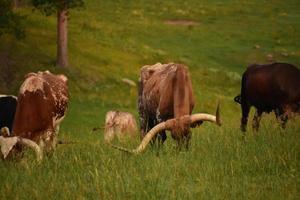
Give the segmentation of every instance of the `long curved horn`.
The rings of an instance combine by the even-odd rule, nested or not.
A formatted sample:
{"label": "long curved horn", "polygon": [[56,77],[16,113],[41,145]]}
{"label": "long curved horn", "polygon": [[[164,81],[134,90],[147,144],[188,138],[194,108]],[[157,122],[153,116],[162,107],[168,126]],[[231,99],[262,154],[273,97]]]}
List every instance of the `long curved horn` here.
{"label": "long curved horn", "polygon": [[23,145],[31,148],[35,151],[37,157],[37,161],[40,163],[41,162],[43,157],[43,153],[41,149],[36,143],[31,140],[24,138],[22,138],[18,137],[18,142]]}
{"label": "long curved horn", "polygon": [[215,123],[220,126],[221,126],[220,110],[220,106],[219,103],[216,110],[216,114],[215,116],[213,115],[200,113],[194,114],[190,116],[191,123],[194,123],[198,121],[207,121]]}
{"label": "long curved horn", "polygon": [[129,153],[138,154],[142,152],[153,137],[161,131],[170,129],[170,127],[167,127],[166,124],[170,124],[176,119],[171,119],[164,122],[162,122],[158,124],[149,131],[145,136],[140,144],[136,149],[132,150],[131,150],[121,147],[116,146],[110,143],[107,143],[114,148],[118,149],[119,150],[124,151]]}
{"label": "long curved horn", "polygon": [[152,139],[152,138],[160,132],[164,130],[171,130],[174,126],[176,122],[176,120],[182,120],[186,118],[185,120],[190,120],[190,123],[194,123],[198,121],[208,121],[213,122],[219,125],[220,127],[221,123],[219,111],[219,105],[218,103],[216,114],[216,116],[209,114],[199,113],[191,115],[192,116],[187,115],[183,116],[178,119],[170,119],[164,122],[162,122],[153,127],[145,136],[140,144],[136,149],[132,150],[127,149],[122,147],[119,147],[109,143],[108,144],[114,148],[118,149],[119,150],[124,151],[129,153],[138,154],[144,151],[144,150],[148,144]]}

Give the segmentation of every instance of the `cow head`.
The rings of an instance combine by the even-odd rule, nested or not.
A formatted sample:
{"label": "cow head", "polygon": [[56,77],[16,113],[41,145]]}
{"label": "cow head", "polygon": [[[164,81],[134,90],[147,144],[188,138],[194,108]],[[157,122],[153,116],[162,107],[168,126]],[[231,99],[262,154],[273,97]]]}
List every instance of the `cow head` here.
{"label": "cow head", "polygon": [[1,129],[0,144],[1,148],[1,152],[3,156],[4,159],[6,159],[9,154],[16,145],[19,144],[23,146],[26,146],[34,150],[36,154],[38,162],[40,162],[41,161],[43,156],[41,148],[34,142],[28,139],[17,137],[5,137],[10,135],[9,130],[7,127],[5,127]]}
{"label": "cow head", "polygon": [[182,123],[182,121],[188,122],[190,124],[196,124],[200,122],[207,121],[215,123],[220,126],[221,125],[221,121],[219,111],[219,105],[218,105],[215,116],[213,115],[203,113],[199,113],[191,115],[186,115],[179,118],[170,119],[164,122],[162,122],[157,125],[150,130],[145,136],[138,147],[136,149],[132,150],[117,146],[114,145],[109,143],[110,146],[119,150],[134,154],[138,154],[142,153],[153,138],[154,137],[160,132],[166,130],[171,130],[171,131],[176,127],[178,123]]}

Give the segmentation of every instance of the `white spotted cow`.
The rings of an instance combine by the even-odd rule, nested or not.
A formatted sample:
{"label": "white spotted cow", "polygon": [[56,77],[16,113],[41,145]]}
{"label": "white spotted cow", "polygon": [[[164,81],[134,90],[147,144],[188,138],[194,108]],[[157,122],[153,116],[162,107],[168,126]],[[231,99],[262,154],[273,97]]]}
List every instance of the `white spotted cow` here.
{"label": "white spotted cow", "polygon": [[27,74],[23,83],[20,88],[17,107],[12,131],[12,135],[17,138],[28,139],[38,145],[39,151],[45,150],[47,152],[54,150],[57,142],[56,138],[58,133],[60,123],[64,119],[66,110],[67,110],[69,98],[68,96],[67,77],[63,75],[57,75],[53,74],[48,71],[43,72],[33,73]]}

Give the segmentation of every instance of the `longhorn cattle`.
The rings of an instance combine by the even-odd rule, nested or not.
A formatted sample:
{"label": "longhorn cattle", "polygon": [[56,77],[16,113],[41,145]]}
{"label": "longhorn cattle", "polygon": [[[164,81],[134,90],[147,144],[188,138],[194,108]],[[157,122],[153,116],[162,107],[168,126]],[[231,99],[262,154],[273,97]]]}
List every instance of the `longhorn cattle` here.
{"label": "longhorn cattle", "polygon": [[136,121],[133,115],[127,112],[114,111],[110,111],[106,113],[105,123],[105,127],[104,138],[106,142],[110,142],[116,137],[121,140],[122,139],[128,137],[132,137],[136,136],[137,130],[137,126]]}
{"label": "longhorn cattle", "polygon": [[179,149],[183,145],[188,148],[190,137],[190,127],[193,127],[205,121],[215,122],[220,125],[219,115],[217,111],[217,117],[207,114],[199,114],[191,115],[195,103],[190,76],[187,67],[181,64],[176,64],[172,63],[168,64],[162,64],[158,63],[151,66],[148,65],[143,67],[142,66],[139,83],[139,89],[138,106],[140,118],[140,125],[142,142],[138,148],[132,151],[120,147],[112,146],[118,149],[125,151],[136,153],[142,152],[150,141],[154,142],[158,134],[159,137],[159,143],[163,143],[166,139],[166,130],[171,130],[171,136],[177,141]]}
{"label": "longhorn cattle", "polygon": [[234,98],[235,101],[241,104],[242,113],[241,124],[241,130],[246,131],[248,116],[251,106],[255,106],[256,110],[252,125],[254,130],[257,131],[260,123],[262,112],[268,112],[275,111],[276,117],[284,129],[288,117],[293,113],[296,113],[300,111],[300,70],[296,67],[290,64],[284,63],[273,63],[262,65],[254,64],[249,66],[242,76],[241,94]]}
{"label": "longhorn cattle", "polygon": [[[192,89],[192,86],[188,71],[186,66],[178,64],[159,64],[161,63],[151,66],[142,66],[139,83],[139,95],[138,104],[140,119],[141,137],[143,138],[147,132],[157,124],[168,119],[180,117],[186,115],[190,115],[193,109],[195,102]],[[172,137],[178,141],[178,143],[186,142],[186,146],[190,137],[189,122],[181,122],[172,132]],[[166,134],[163,130],[159,135],[159,142],[163,143],[166,139]]]}
{"label": "longhorn cattle", "polygon": [[17,103],[17,97],[16,97],[12,95],[0,95],[0,129],[4,127],[7,127],[11,133],[12,130],[12,127],[16,109]]}
{"label": "longhorn cattle", "polygon": [[11,146],[16,144],[19,141],[29,141],[33,144],[36,151],[40,153],[43,149],[48,152],[54,149],[56,144],[56,139],[58,132],[60,123],[64,118],[68,103],[68,97],[67,78],[63,75],[55,75],[46,70],[45,72],[31,73],[27,74],[23,83],[20,88],[17,107],[12,131],[13,138],[19,138],[14,141]]}

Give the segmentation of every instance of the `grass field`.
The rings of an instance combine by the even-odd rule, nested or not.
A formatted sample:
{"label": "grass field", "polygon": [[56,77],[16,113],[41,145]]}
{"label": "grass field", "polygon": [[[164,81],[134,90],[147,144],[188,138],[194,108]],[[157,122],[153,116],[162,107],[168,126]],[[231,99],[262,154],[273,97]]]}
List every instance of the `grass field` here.
{"label": "grass field", "polygon": [[[0,161],[0,199],[299,199],[300,171],[300,117],[290,120],[285,130],[280,129],[273,114],[263,116],[259,133],[254,134],[251,129],[251,113],[247,133],[244,138],[239,128],[241,114],[239,105],[234,103],[233,99],[239,92],[242,73],[249,63],[266,63],[271,54],[275,61],[287,62],[300,66],[300,2],[296,0],[281,1],[277,0],[264,1],[254,0],[229,0],[145,1],[98,1],[86,0],[85,9],[71,10],[69,25],[69,59],[71,66],[67,69],[59,69],[54,66],[56,53],[56,20],[54,16],[46,17],[28,7],[19,8],[17,11],[27,16],[26,21],[26,39],[19,41],[10,36],[1,36],[0,41],[0,93],[16,94],[25,74],[32,71],[45,70],[65,74],[69,77],[70,106],[66,118],[62,124],[59,139],[77,142],[74,144],[60,145],[52,156],[47,157],[38,166],[33,155],[29,150],[21,161]],[[190,70],[195,95],[197,100],[194,112],[214,113],[218,101],[220,101],[223,126],[219,127],[207,123],[194,130],[190,150],[179,152],[175,150],[175,142],[169,137],[162,149],[150,148],[141,156],[132,156],[112,149],[104,144],[102,131],[92,132],[92,128],[103,126],[105,113],[109,110],[116,109],[132,112],[137,118],[137,90],[125,84],[120,79],[127,78],[137,81],[140,66],[157,63],[177,62],[186,64]],[[132,148],[137,147],[139,138],[120,145]],[[192,25],[179,24],[183,21],[197,23]]]}

